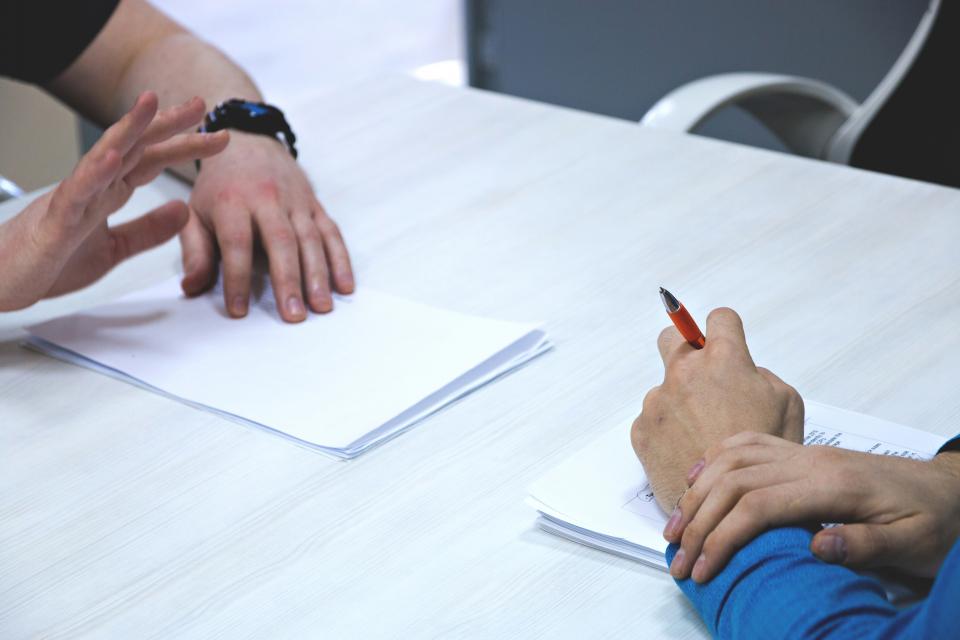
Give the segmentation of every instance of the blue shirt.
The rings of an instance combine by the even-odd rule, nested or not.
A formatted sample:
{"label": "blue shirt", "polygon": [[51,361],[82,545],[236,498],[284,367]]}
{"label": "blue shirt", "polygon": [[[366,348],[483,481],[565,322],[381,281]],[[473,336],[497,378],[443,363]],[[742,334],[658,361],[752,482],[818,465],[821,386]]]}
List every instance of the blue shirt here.
{"label": "blue shirt", "polygon": [[[884,590],[876,579],[862,576],[847,568],[822,562],[809,549],[813,533],[803,528],[779,528],[761,534],[736,553],[728,565],[708,583],[700,585],[690,579],[677,583],[696,608],[714,636],[722,638],[894,638],[960,638],[960,623],[956,614],[960,603],[960,539],[955,543],[943,564],[926,599],[907,608],[897,609],[887,601]],[[668,564],[672,561],[679,546],[671,544],[666,553]],[[960,442],[959,436],[940,450],[956,449]]]}

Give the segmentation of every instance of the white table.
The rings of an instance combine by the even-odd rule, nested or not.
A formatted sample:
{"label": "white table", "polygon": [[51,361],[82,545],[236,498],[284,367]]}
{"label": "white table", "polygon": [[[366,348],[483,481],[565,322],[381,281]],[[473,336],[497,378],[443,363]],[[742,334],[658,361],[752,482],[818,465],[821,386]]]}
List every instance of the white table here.
{"label": "white table", "polygon": [[[135,260],[84,294],[40,305],[27,313],[0,316],[9,337],[0,354],[0,637],[418,638],[423,637],[701,637],[706,630],[666,574],[541,533],[523,500],[528,483],[608,429],[626,426],[662,373],[654,339],[666,321],[656,293],[661,282],[678,294],[701,320],[712,306],[731,305],[743,314],[754,357],[812,398],[947,435],[959,429],[960,318],[960,192],[698,138],[646,131],[630,123],[468,90],[457,90],[395,78],[316,96],[292,110],[302,137],[303,161],[352,246],[360,283],[445,307],[507,319],[545,319],[556,351],[426,421],[411,432],[349,463],[335,462],[268,434],[238,426],[105,377],[20,349],[9,328],[80,307],[165,276],[176,267],[176,244]],[[138,194],[132,206],[142,208],[182,189],[163,180]]]}

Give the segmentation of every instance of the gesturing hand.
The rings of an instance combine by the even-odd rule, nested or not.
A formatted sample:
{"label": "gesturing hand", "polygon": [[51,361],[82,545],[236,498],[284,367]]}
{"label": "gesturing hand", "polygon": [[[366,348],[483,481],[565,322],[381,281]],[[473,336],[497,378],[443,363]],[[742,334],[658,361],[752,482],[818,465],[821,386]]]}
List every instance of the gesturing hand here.
{"label": "gesturing hand", "polygon": [[[693,580],[704,583],[718,573],[737,549],[768,528],[793,524],[840,522],[849,524],[820,530],[813,538],[811,551],[825,561],[856,567],[887,566],[927,577],[934,576],[960,533],[960,453],[943,453],[929,462],[863,453],[822,446],[807,447],[764,434],[742,432],[706,452],[706,464],[680,502],[681,520],[666,538],[680,543],[687,558],[704,558],[692,571]],[[670,567],[675,578],[688,577],[689,565]]]}
{"label": "gesturing hand", "polygon": [[192,212],[189,222],[181,235],[185,276],[182,285],[186,295],[197,295],[215,284],[218,272],[218,257],[223,260],[224,302],[232,317],[244,317],[248,309],[255,246],[259,244],[266,251],[271,279],[280,315],[289,323],[306,319],[307,307],[320,313],[332,310],[331,289],[346,295],[354,290],[354,281],[348,252],[337,226],[319,203],[305,174],[282,144],[265,136],[236,131],[228,149],[215,159],[203,163],[190,200]]}
{"label": "gesturing hand", "polygon": [[756,367],[748,351],[740,317],[730,309],[716,309],[707,318],[706,346],[699,351],[687,344],[675,328],[670,326],[660,334],[658,345],[666,370],[663,384],[651,390],[645,398],[642,413],[633,424],[632,435],[633,446],[643,464],[658,503],[669,514],[687,485],[688,472],[708,448],[741,431],[753,431],[780,435],[799,442],[803,435],[803,403],[796,391],[770,372]]}
{"label": "gesturing hand", "polygon": [[174,236],[186,222],[188,213],[184,202],[173,201],[132,221],[110,229],[107,218],[126,203],[136,188],[152,180],[166,167],[196,158],[205,158],[220,152],[230,139],[227,133],[176,135],[188,127],[195,126],[204,113],[204,103],[198,98],[158,113],[158,102],[155,94],[148,92],[141,95],[131,110],[119,121],[108,129],[96,144],[79,162],[74,171],[51,192],[34,201],[18,215],[0,227],[0,311],[24,308],[43,298],[60,295],[93,283],[126,258],[163,243]]}

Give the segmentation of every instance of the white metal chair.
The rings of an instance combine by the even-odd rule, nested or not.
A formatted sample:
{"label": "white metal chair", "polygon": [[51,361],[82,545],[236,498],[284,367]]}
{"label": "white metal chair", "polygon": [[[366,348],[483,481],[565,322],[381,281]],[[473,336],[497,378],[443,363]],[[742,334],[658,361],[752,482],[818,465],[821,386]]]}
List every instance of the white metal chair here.
{"label": "white metal chair", "polygon": [[[854,157],[879,115],[897,98],[898,93],[915,95],[899,99],[920,102],[915,82],[909,83],[911,75],[923,75],[928,86],[932,65],[950,68],[956,61],[935,60],[948,48],[951,52],[959,50],[960,33],[953,33],[944,23],[944,13],[957,16],[957,9],[939,0],[933,0],[911,39],[889,72],[861,105],[838,89],[822,82],[806,78],[765,73],[730,73],[716,75],[693,81],[674,90],[660,100],[645,114],[640,123],[645,126],[682,132],[693,132],[716,113],[729,106],[736,106],[748,112],[780,139],[791,152],[804,156],[956,185],[960,182],[960,170],[954,169],[947,175],[942,170],[915,166],[939,162],[939,153],[927,158],[903,158],[904,149],[889,148],[890,144],[870,146],[874,158]],[[908,127],[914,123],[892,123],[888,117],[884,131],[876,131],[876,138],[886,134],[889,143],[892,129]],[[937,77],[941,91],[953,93],[952,77]],[[896,104],[897,117],[901,119],[907,110]],[[906,151],[917,156],[924,155],[924,149]]]}
{"label": "white metal chair", "polygon": [[0,175],[0,202],[25,195],[24,194],[23,190],[13,182]]}

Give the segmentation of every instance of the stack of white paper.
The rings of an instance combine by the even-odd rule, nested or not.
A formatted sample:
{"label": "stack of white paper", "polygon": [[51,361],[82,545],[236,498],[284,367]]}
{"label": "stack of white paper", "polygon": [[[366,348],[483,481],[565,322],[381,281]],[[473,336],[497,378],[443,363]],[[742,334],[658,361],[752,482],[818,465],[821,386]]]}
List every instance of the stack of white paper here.
{"label": "stack of white paper", "polygon": [[284,324],[276,311],[272,291],[266,286],[256,297],[247,318],[237,321],[226,317],[220,289],[191,301],[183,298],[176,278],[96,309],[31,327],[28,345],[50,355],[79,364],[238,421],[261,427],[339,457],[350,458],[404,431],[432,413],[499,376],[513,370],[551,347],[544,333],[537,326],[478,318],[426,306],[365,288],[350,297],[336,297],[334,313],[310,316],[303,324]]}
{"label": "stack of white paper", "polygon": [[[668,517],[656,503],[642,467],[631,448],[629,426],[611,431],[568,460],[556,467],[530,487],[527,503],[539,512],[538,525],[545,530],[577,542],[663,569],[667,568],[664,554],[667,544],[662,535]],[[932,457],[944,441],[943,437],[867,416],[819,404],[807,402],[806,407],[805,444],[834,446],[877,454],[926,459]]]}

